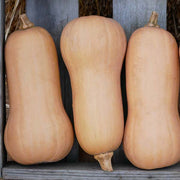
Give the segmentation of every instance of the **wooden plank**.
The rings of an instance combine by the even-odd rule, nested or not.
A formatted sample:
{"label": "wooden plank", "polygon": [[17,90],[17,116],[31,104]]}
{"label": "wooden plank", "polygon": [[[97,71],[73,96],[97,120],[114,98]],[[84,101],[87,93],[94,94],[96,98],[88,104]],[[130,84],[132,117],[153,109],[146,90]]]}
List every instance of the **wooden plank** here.
{"label": "wooden plank", "polygon": [[166,29],[166,16],[167,4],[167,0],[113,0],[113,18],[119,22],[125,30],[128,40],[133,31],[134,32],[137,28],[143,27],[148,21],[151,14],[154,10],[159,14],[158,23],[162,28]]}
{"label": "wooden plank", "polygon": [[[0,0],[0,14],[1,12],[0,19],[0,168],[1,170],[4,164],[5,158],[3,138],[4,136],[4,131],[5,113],[4,96],[5,98],[4,89],[5,84],[4,81],[4,48],[4,26],[5,28],[4,19],[4,6],[5,8],[4,0]],[[1,171],[0,173],[0,177],[2,177]]]}
{"label": "wooden plank", "polygon": [[[71,89],[70,81],[69,77],[68,72],[65,66],[60,53],[59,40],[60,42],[60,35],[64,26],[70,21],[75,18],[78,17],[78,6],[79,8],[78,0],[72,0],[74,1],[69,0],[63,1],[65,0],[45,0],[47,1],[41,0],[26,0],[26,11],[29,18],[35,25],[43,27],[50,32],[55,42],[58,54],[59,60],[60,71],[61,85],[62,97],[65,109],[70,118],[73,124],[72,100]],[[68,161],[77,161],[78,159],[78,144],[76,140],[75,142],[71,152],[67,158]]]}
{"label": "wooden plank", "polygon": [[50,180],[70,180],[68,179],[77,180],[94,180],[92,179],[99,180],[117,180],[121,179],[124,180],[135,180],[154,179],[163,180],[176,179],[180,179],[180,163],[176,165],[167,168],[154,170],[141,170],[132,166],[131,164],[124,164],[114,165],[114,172],[106,172],[102,171],[97,163],[57,163],[40,165],[32,166],[23,166],[13,163],[6,165],[3,169],[3,178],[6,179],[19,179],[17,180],[24,179],[39,180],[43,179]]}

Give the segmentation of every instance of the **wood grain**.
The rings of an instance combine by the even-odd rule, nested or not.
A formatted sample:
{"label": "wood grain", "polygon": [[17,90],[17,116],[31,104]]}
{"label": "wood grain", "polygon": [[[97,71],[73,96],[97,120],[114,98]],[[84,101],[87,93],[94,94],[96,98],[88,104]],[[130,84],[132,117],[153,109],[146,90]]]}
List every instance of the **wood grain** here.
{"label": "wood grain", "polygon": [[3,178],[6,179],[18,179],[18,180],[22,179],[40,180],[44,179],[49,180],[70,180],[68,179],[75,180],[103,180],[120,180],[118,179],[127,180],[137,180],[152,179],[165,180],[176,179],[180,179],[180,164],[175,165],[167,168],[154,170],[141,170],[132,166],[131,164],[122,164],[114,165],[114,172],[106,172],[102,171],[97,163],[60,163],[48,164],[32,166],[23,166],[13,163],[6,165],[3,169]]}
{"label": "wood grain", "polygon": [[121,24],[125,31],[128,39],[129,39],[130,35],[138,28],[142,27],[147,24],[148,21],[152,12],[152,11],[156,11],[159,14],[158,23],[162,28],[166,29],[166,18],[167,4],[167,0],[113,0],[113,18],[119,22]]}

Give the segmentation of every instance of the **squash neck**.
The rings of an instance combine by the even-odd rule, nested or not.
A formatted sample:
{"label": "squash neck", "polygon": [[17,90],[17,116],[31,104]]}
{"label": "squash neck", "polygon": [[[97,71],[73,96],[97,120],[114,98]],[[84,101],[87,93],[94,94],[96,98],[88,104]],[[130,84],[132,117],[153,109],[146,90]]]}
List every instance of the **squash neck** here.
{"label": "squash neck", "polygon": [[157,24],[158,22],[158,13],[154,11],[153,11],[149,20],[148,24],[144,26],[149,27],[159,27],[157,28],[161,27]]}
{"label": "squash neck", "polygon": [[22,30],[28,29],[34,27],[34,25],[28,18],[26,14],[21,14],[23,15],[20,15],[19,19],[20,17],[20,25],[19,29]]}

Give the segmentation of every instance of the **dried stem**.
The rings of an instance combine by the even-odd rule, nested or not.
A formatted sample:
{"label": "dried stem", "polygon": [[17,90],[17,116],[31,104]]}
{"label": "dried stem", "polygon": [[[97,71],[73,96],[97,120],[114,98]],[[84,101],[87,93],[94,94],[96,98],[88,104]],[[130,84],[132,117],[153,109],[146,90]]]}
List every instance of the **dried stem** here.
{"label": "dried stem", "polygon": [[107,171],[113,171],[112,164],[111,163],[111,159],[113,155],[113,152],[106,152],[108,153],[97,154],[99,155],[94,155],[94,157],[99,163],[102,169],[102,170]]}
{"label": "dried stem", "polygon": [[20,14],[20,25],[19,29],[25,29],[33,27],[34,25],[28,18],[26,14],[22,14],[21,16]]}
{"label": "dried stem", "polygon": [[145,26],[152,27],[159,27],[158,23],[157,25],[158,19],[158,13],[154,11],[153,11],[149,20],[148,24]]}

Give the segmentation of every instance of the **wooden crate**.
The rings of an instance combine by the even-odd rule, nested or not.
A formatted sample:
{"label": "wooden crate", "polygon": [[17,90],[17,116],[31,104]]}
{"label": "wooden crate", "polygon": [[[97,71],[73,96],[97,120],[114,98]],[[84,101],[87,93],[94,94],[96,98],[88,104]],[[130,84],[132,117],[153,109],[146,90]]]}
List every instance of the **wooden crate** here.
{"label": "wooden crate", "polygon": [[[3,62],[4,54],[4,0],[0,0],[0,52],[0,109],[0,160],[1,176],[5,179],[48,179],[52,180],[57,179],[71,179],[75,180],[84,179],[140,179],[180,179],[180,164],[175,165],[170,167],[151,171],[141,170],[131,165],[125,157],[121,146],[116,152],[113,158],[114,172],[105,172],[101,170],[97,162],[82,162],[79,155],[80,149],[77,141],[75,141],[74,145],[69,155],[62,161],[55,163],[43,164],[31,166],[23,166],[13,162],[6,162],[6,152],[4,148],[3,135],[5,120],[5,106],[4,99],[5,101],[4,86],[4,60]],[[78,0],[26,0],[26,8],[28,17],[37,25],[42,26],[50,32],[54,39],[58,51],[60,71],[62,95],[65,108],[72,122],[73,122],[72,103],[71,89],[70,82],[67,70],[62,60],[59,49],[60,34],[64,26],[71,20],[79,16],[79,7]],[[123,27],[126,33],[128,40],[133,31],[134,31],[138,28],[144,26],[147,22],[153,10],[157,11],[159,14],[159,25],[166,30],[166,16],[167,0],[113,0],[113,18],[119,22]],[[125,118],[127,114],[125,87],[125,75],[124,68],[123,66],[122,75],[122,91],[124,106]]]}

